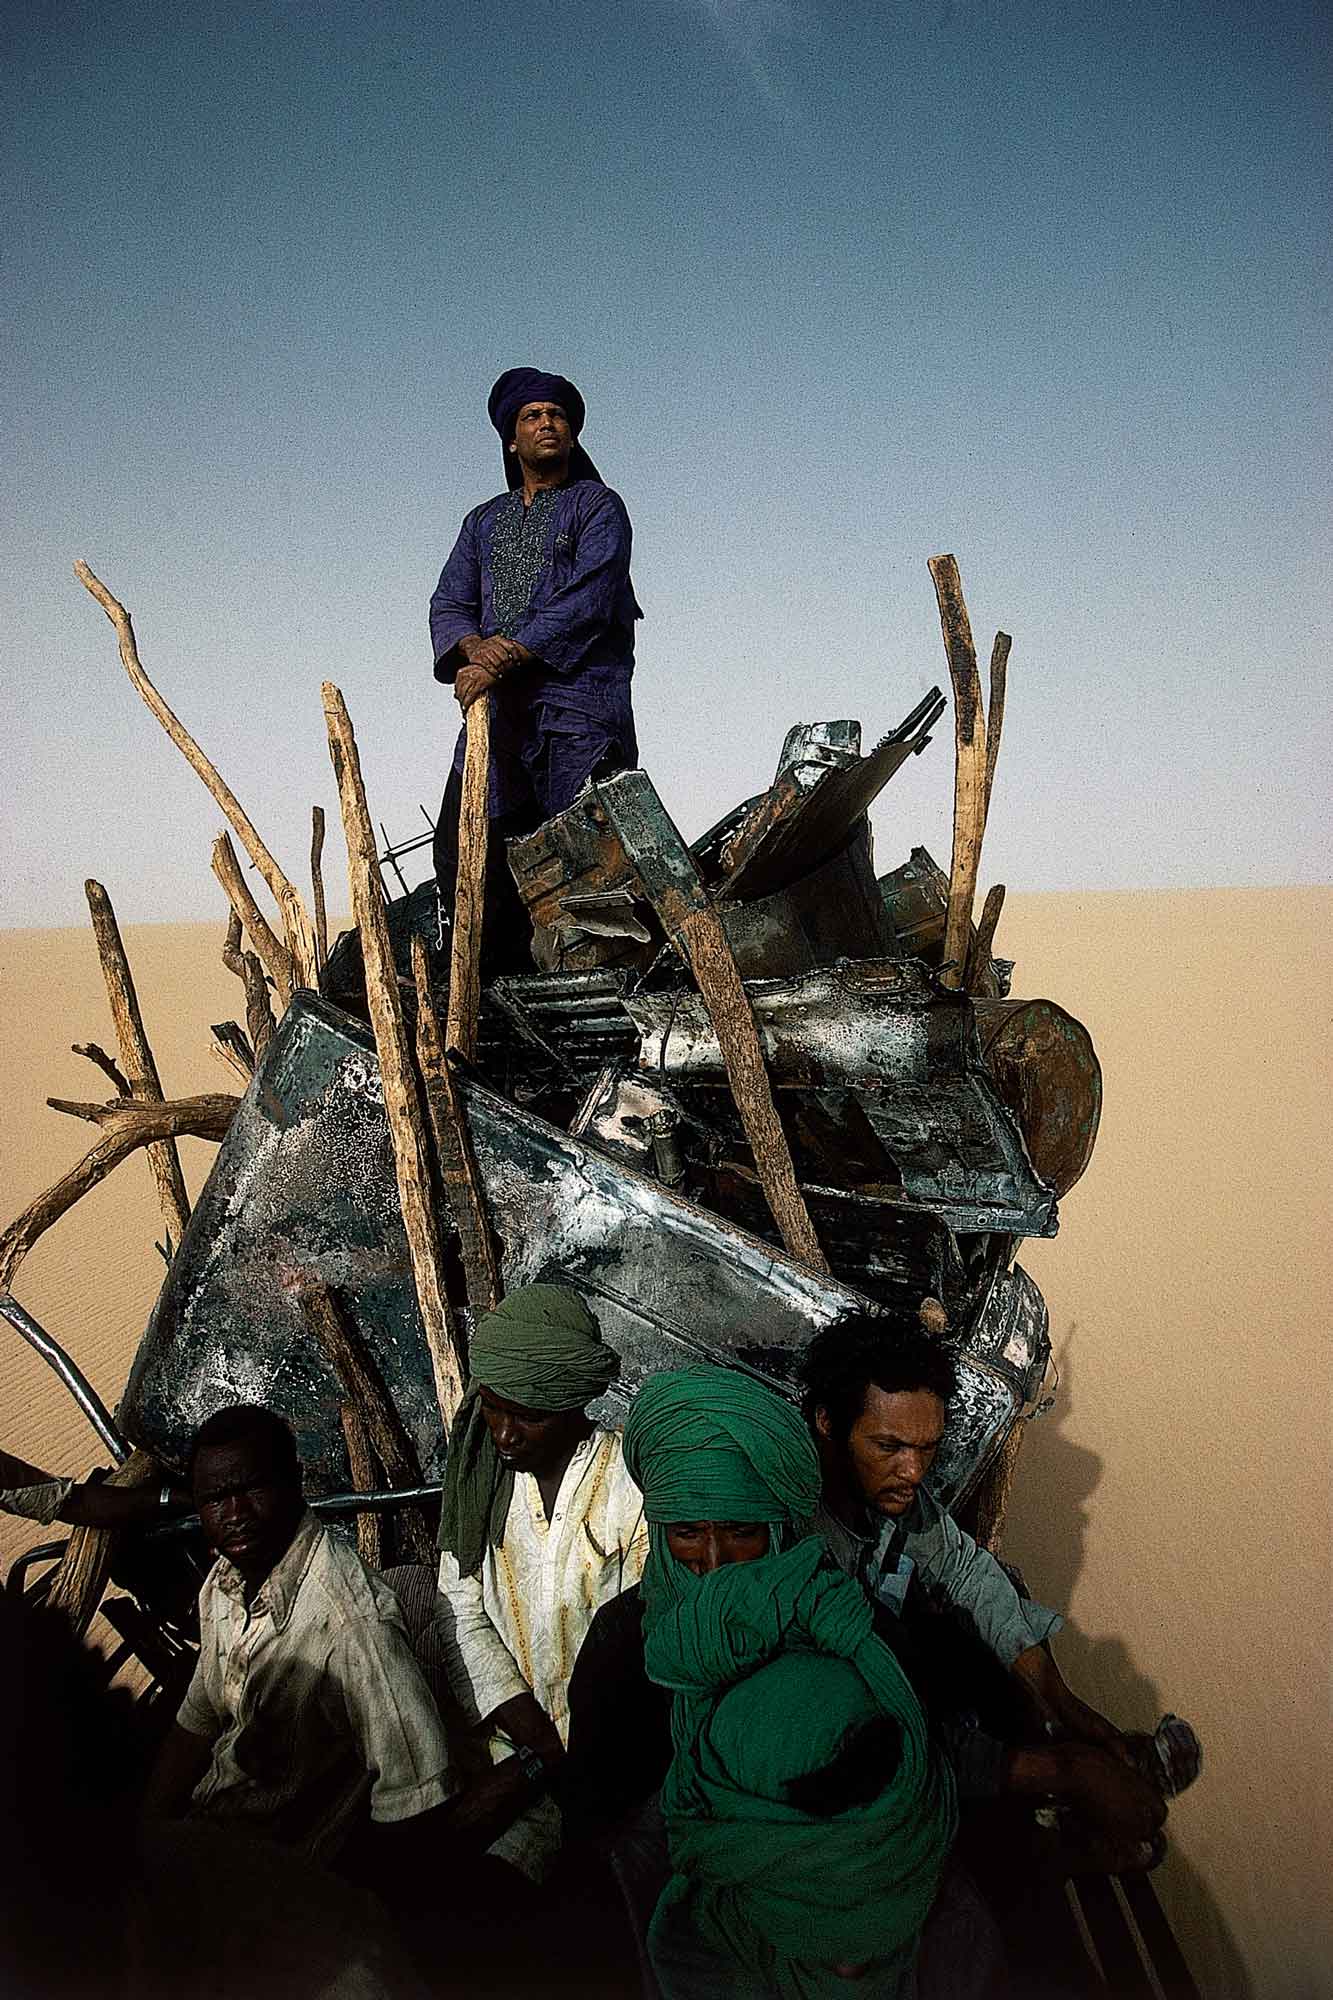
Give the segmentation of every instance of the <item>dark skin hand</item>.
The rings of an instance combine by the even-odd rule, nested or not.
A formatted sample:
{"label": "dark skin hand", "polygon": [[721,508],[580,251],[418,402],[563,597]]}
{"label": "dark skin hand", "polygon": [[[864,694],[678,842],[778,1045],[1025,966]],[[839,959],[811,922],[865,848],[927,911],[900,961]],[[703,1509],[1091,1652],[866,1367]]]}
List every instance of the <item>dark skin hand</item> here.
{"label": "dark skin hand", "polygon": [[[171,1481],[171,1506],[165,1509],[161,1505],[162,1480],[126,1487],[110,1487],[93,1480],[73,1485],[57,1517],[68,1524],[106,1529],[118,1529],[149,1524],[188,1511],[192,1503],[186,1490]],[[0,1487],[15,1488],[49,1483],[58,1476],[0,1450]]]}
{"label": "dark skin hand", "polygon": [[1073,1808],[1125,1867],[1132,1866],[1166,1820],[1166,1804],[1158,1792],[1119,1758],[1089,1743],[1064,1743],[1013,1750],[1008,1757],[1008,1789],[1018,1795],[1051,1797]]}
{"label": "dark skin hand", "polygon": [[455,696],[464,712],[482,695],[489,691],[506,674],[533,661],[536,656],[518,642],[498,635],[484,639],[476,634],[458,641],[456,650],[462,654],[465,664],[457,670],[454,681]]}

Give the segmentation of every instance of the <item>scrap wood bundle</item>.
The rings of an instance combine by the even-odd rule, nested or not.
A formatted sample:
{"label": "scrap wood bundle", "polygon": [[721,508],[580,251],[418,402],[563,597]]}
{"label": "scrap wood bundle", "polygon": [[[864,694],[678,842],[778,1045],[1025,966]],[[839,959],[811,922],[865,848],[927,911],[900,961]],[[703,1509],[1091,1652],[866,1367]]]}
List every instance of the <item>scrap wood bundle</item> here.
{"label": "scrap wood bundle", "polygon": [[[465,1373],[467,1313],[493,1305],[505,1286],[557,1277],[582,1291],[623,1360],[620,1407],[650,1371],[702,1359],[744,1368],[785,1391],[812,1333],[854,1310],[927,1325],[958,1350],[961,1385],[931,1484],[953,1505],[983,1489],[994,1531],[1021,1419],[1036,1407],[1048,1354],[1045,1305],[1013,1255],[1017,1238],[1056,1233],[1058,1201],[1087,1166],[1100,1112],[1100,1073],[1087,1033],[1052,1001],[1010,998],[1011,967],[992,953],[1003,888],[973,911],[1000,739],[1010,641],[997,634],[984,698],[955,563],[931,561],[955,700],[954,840],[947,874],[922,848],[877,876],[867,810],[908,758],[925,750],[947,704],[937,689],[864,754],[858,722],[797,723],[782,744],[772,783],[687,844],[644,770],[593,780],[572,807],[506,851],[533,926],[533,970],[483,983],[479,972],[486,704],[471,710],[457,909],[441,914],[433,883],[387,905],[352,725],[337,688],[324,687],[325,718],[348,848],[355,928],[328,951],[321,874],[323,813],[314,811],[311,915],[232,793],[143,673],[128,614],[82,564],[77,573],[114,622],[129,677],[213,794],[275,906],[264,916],[226,833],[212,857],[230,908],[223,958],[242,984],[245,1018],[212,1031],[245,1093],[164,1101],[109,899],[88,887],[122,1058],[80,1047],[116,1084],[110,1105],[55,1105],[102,1125],[99,1144],[0,1237],[0,1286],[7,1291],[31,1242],[115,1165],[145,1144],[162,1199],[168,1272],[119,1409],[120,1432],[157,1463],[179,1463],[187,1437],[210,1410],[238,1400],[267,1402],[292,1421],[314,1493],[410,1492],[434,1481]],[[221,1141],[208,1182],[190,1214],[173,1142],[184,1132]],[[396,1515],[399,1549],[428,1554],[425,1518],[410,1507]],[[384,1519],[364,1505],[357,1530],[372,1561],[387,1555]]]}

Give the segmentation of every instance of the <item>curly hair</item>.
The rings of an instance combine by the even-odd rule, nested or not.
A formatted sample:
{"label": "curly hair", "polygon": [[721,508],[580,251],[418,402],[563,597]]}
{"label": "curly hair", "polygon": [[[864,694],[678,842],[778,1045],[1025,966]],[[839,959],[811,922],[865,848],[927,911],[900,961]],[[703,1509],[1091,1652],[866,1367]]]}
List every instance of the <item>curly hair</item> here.
{"label": "curly hair", "polygon": [[802,1411],[812,1429],[818,1409],[826,1410],[836,1435],[844,1438],[863,1411],[866,1389],[872,1383],[888,1394],[924,1390],[947,1402],[958,1387],[956,1361],[948,1348],[918,1325],[863,1313],[849,1316],[818,1334],[807,1349],[801,1362]]}

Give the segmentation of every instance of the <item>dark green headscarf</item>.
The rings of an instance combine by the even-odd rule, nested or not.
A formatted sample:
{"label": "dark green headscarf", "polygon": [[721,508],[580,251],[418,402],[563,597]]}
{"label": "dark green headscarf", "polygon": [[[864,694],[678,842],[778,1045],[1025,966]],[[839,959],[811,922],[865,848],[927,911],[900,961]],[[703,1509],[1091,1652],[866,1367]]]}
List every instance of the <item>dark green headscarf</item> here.
{"label": "dark green headscarf", "polygon": [[[645,1660],[650,1678],[674,1690],[673,1731],[676,1754],[662,1794],[674,1872],[649,1934],[667,2000],[694,1990],[690,1975],[673,1976],[682,1921],[721,1962],[717,1993],[781,1995],[784,2000],[815,2000],[849,1991],[833,1965],[848,1961],[872,1968],[854,1990],[868,1997],[896,1993],[912,1962],[917,1935],[933,1899],[955,1826],[954,1794],[947,1767],[931,1753],[922,1711],[891,1651],[874,1635],[871,1609],[861,1590],[828,1561],[820,1540],[808,1539],[783,1553],[723,1568],[699,1580],[647,1628]],[[829,1763],[855,1725],[885,1715],[900,1731],[899,1768],[878,1798],[825,1819],[788,1803],[785,1782]]]}
{"label": "dark green headscarf", "polygon": [[643,1582],[645,1615],[650,1621],[658,1610],[679,1602],[694,1578],[670,1553],[663,1530],[669,1523],[700,1520],[763,1522],[769,1524],[771,1551],[788,1544],[814,1512],[820,1489],[819,1459],[797,1409],[763,1384],[734,1370],[704,1366],[652,1375],[636,1393],[624,1431],[625,1464],[644,1493],[644,1512],[649,1525],[650,1551]]}
{"label": "dark green headscarf", "polygon": [[484,1387],[506,1400],[538,1412],[578,1410],[604,1392],[619,1373],[619,1355],[602,1340],[597,1322],[576,1290],[556,1284],[531,1284],[511,1292],[494,1311],[479,1319],[470,1340],[470,1377],[450,1432],[441,1506],[439,1547],[455,1555],[463,1576],[477,1573],[487,1547],[501,1543],[513,1490],[513,1473],[502,1466],[486,1424],[478,1393]]}

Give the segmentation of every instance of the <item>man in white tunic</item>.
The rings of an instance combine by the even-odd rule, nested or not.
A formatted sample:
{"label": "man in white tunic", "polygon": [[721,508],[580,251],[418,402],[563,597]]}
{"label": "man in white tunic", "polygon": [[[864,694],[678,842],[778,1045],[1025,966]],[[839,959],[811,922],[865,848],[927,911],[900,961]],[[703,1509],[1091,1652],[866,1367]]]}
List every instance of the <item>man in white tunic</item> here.
{"label": "man in white tunic", "polygon": [[605,1343],[586,1303],[569,1287],[539,1283],[518,1289],[478,1322],[470,1346],[471,1378],[450,1435],[441,1514],[440,1637],[454,1693],[495,1760],[519,1752],[514,1807],[522,1816],[490,1851],[539,1880],[559,1842],[559,1813],[542,1793],[563,1759],[568,1730],[568,1685],[577,1652],[599,1607],[639,1581],[648,1549],[641,1494],[624,1466],[620,1433],[593,1424],[585,1409],[619,1373],[619,1356]]}

